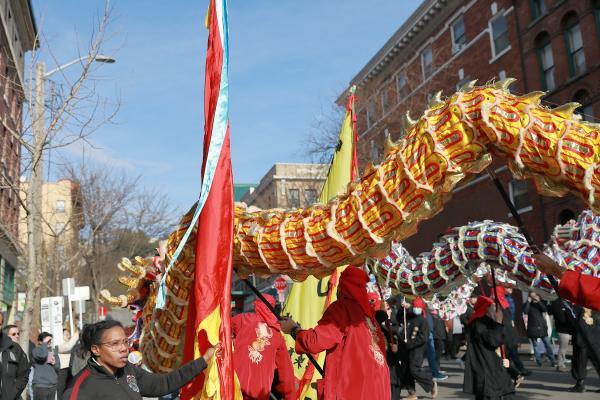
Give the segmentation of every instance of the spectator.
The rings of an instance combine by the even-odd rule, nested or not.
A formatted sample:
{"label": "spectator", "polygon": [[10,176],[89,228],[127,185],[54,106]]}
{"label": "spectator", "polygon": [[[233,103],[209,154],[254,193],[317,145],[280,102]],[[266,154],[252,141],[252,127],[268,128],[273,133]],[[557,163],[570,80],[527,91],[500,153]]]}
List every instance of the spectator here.
{"label": "spectator", "polygon": [[543,314],[547,313],[547,309],[537,294],[533,292],[530,292],[527,300],[522,311],[528,315],[527,334],[529,339],[534,350],[534,357],[538,366],[542,366],[542,360],[540,352],[537,348],[536,343],[537,339],[541,339],[545,347],[547,355],[551,362],[553,369],[556,365],[556,362],[552,347],[549,340],[548,333],[548,327]]}
{"label": "spectator", "polygon": [[555,321],[555,325],[559,341],[559,345],[557,361],[557,371],[562,372],[567,372],[568,370],[565,364],[566,359],[566,355],[573,330],[573,326],[569,322],[566,313],[571,311],[566,309],[562,299],[556,299],[550,303],[550,309]]}
{"label": "spectator", "polygon": [[70,373],[69,369],[70,363],[71,352],[74,346],[78,342],[79,337],[77,330],[71,338],[71,332],[67,329],[63,329],[63,344],[57,346],[58,348],[58,355],[61,367],[58,374],[57,391],[58,396],[61,397],[63,393],[66,389]]}
{"label": "spectator", "polygon": [[30,369],[28,360],[26,355],[18,344],[16,340],[10,337],[6,333],[6,329],[0,330],[0,358],[2,361],[0,371],[0,400],[13,400],[18,399],[27,385]]}
{"label": "spectator", "polygon": [[20,336],[20,332],[19,328],[15,325],[8,325],[3,328],[2,327],[2,332],[15,342],[18,343],[19,341]]}
{"label": "spectator", "polygon": [[35,400],[54,400],[57,392],[58,372],[60,369],[60,361],[57,355],[52,349],[52,345],[53,335],[47,332],[41,332],[38,337],[38,346],[33,349],[32,354],[34,371],[32,380],[33,392],[33,396]]}

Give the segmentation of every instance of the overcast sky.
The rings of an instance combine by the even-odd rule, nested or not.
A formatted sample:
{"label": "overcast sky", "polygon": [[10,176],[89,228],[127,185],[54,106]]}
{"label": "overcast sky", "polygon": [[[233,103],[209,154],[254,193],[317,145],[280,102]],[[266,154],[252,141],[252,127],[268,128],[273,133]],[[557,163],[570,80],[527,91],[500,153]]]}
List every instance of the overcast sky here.
{"label": "overcast sky", "polygon": [[[235,183],[257,183],[275,162],[307,162],[303,144],[316,119],[326,111],[351,80],[421,2],[416,0],[329,0],[269,0],[229,0],[230,44],[230,111],[233,171]],[[112,18],[109,37],[104,53],[117,59],[117,63],[103,66],[97,73],[101,93],[110,99],[121,98],[121,108],[114,124],[104,127],[91,138],[93,147],[87,145],[84,152],[86,159],[142,177],[141,184],[167,192],[174,207],[182,209],[189,207],[198,196],[203,128],[203,78],[207,33],[203,24],[207,1],[160,1],[123,0],[112,2]],[[104,1],[33,0],[38,29],[43,33],[41,58],[45,60],[49,69],[73,59],[83,52],[95,21],[102,12]],[[80,158],[83,150],[80,144],[52,157]]]}

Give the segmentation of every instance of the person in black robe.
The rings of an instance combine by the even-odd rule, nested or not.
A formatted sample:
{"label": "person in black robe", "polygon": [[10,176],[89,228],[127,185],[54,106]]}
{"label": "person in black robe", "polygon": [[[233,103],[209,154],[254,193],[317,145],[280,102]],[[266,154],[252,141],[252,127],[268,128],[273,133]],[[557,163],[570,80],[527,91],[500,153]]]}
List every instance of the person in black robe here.
{"label": "person in black robe", "polygon": [[391,399],[399,399],[401,391],[400,371],[401,363],[401,355],[398,343],[399,343],[398,337],[393,328],[390,320],[386,311],[382,310],[375,311],[375,318],[379,324],[385,339],[386,345],[386,360],[389,368],[391,389]]}
{"label": "person in black robe", "polygon": [[496,310],[493,300],[485,296],[480,296],[477,301],[474,312],[470,316],[467,326],[468,330],[463,389],[464,392],[474,395],[476,400],[509,400],[514,399],[515,391],[514,384],[507,370],[509,363],[508,359],[503,359],[498,355],[497,350],[504,342],[503,312]]}
{"label": "person in black robe", "polygon": [[[600,376],[600,363],[596,362],[600,359],[600,313],[575,305],[574,309],[579,329],[575,329],[572,337],[573,355],[571,369],[572,377],[576,380],[576,384],[568,390],[571,392],[577,392],[581,393],[586,391],[585,386],[585,380],[587,376],[587,367],[588,359],[591,359],[596,371]],[[589,346],[585,339],[582,335],[588,336]],[[600,394],[600,389],[596,391]]]}
{"label": "person in black robe", "polygon": [[437,365],[441,367],[441,357],[444,351],[444,344],[447,339],[448,335],[444,321],[440,317],[437,310],[431,310],[431,316],[433,320],[433,334],[434,344],[436,352],[436,357]]}
{"label": "person in black robe", "polygon": [[[437,383],[433,381],[431,371],[422,367],[427,347],[427,342],[429,334],[429,329],[428,324],[423,315],[426,308],[425,304],[421,298],[417,297],[413,302],[411,310],[407,317],[407,341],[401,343],[401,352],[405,352],[406,356],[404,360],[408,368],[403,368],[402,374],[400,378],[402,388],[406,388],[410,395],[404,399],[409,400],[417,399],[416,392],[416,382],[428,393],[431,393],[432,398],[437,397],[438,390]],[[404,331],[402,326],[400,332]]]}

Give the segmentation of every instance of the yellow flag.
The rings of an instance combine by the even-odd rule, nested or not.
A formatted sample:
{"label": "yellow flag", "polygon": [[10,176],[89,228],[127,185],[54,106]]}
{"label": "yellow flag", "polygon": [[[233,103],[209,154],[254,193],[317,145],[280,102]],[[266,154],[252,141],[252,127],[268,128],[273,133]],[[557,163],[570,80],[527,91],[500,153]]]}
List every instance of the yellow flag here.
{"label": "yellow flag", "polygon": [[[310,276],[303,282],[292,284],[290,291],[283,310],[283,315],[288,316],[300,324],[302,328],[313,328],[321,318],[327,306],[337,298],[337,278],[344,267],[339,267],[333,275],[334,285],[329,291],[329,284],[331,276],[320,279]],[[320,197],[320,202],[325,203],[333,197],[346,191],[347,186],[351,179],[356,168],[354,117],[353,109],[354,97],[354,90],[352,89],[349,98],[346,112],[339,135],[339,143],[334,155],[324,187]],[[301,400],[317,398],[314,382],[322,377],[315,370],[311,380],[303,383],[303,379],[310,363],[307,358],[294,352],[294,339],[286,334],[286,344],[291,355],[296,377],[301,380],[300,396]],[[321,353],[316,357],[320,365],[323,366],[325,353]]]}

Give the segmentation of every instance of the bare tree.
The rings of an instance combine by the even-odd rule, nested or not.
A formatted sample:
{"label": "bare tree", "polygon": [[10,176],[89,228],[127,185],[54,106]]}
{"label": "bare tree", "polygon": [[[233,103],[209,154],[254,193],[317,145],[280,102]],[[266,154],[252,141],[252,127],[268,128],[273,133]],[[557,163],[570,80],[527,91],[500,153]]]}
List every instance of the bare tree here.
{"label": "bare tree", "polygon": [[82,279],[89,277],[88,281],[91,287],[93,299],[96,303],[100,291],[116,283],[116,266],[121,257],[126,256],[143,255],[152,252],[158,240],[167,236],[175,226],[177,211],[171,208],[166,197],[154,191],[147,191],[139,186],[139,177],[134,178],[97,166],[92,166],[82,163],[65,165],[62,173],[71,180],[78,183],[81,206],[81,219],[83,228],[78,242],[78,251],[83,261]]}
{"label": "bare tree", "polygon": [[[0,116],[9,133],[16,141],[21,149],[21,176],[26,176],[27,184],[22,184],[7,174],[5,169],[0,170],[0,178],[2,187],[14,193],[25,213],[26,239],[21,243],[23,260],[26,270],[21,276],[23,284],[26,288],[26,301],[22,324],[21,345],[26,346],[30,337],[30,331],[39,325],[39,311],[40,287],[44,285],[51,292],[56,290],[56,283],[48,285],[48,259],[55,258],[62,252],[61,248],[50,250],[57,242],[44,244],[45,235],[57,238],[64,233],[54,229],[42,213],[42,194],[44,161],[50,149],[58,149],[80,141],[84,141],[100,127],[111,122],[119,108],[118,96],[108,100],[99,94],[96,75],[97,65],[95,61],[112,61],[101,53],[107,38],[107,32],[111,10],[107,3],[101,15],[96,22],[84,51],[80,51],[77,60],[61,65],[57,62],[44,35],[40,33],[35,41],[41,46],[33,51],[30,66],[25,72],[26,87],[15,85],[24,104],[23,115],[15,129]],[[51,75],[58,76],[62,84],[56,88],[50,102],[46,102],[45,85]],[[40,51],[47,52],[57,67],[46,72],[45,62],[39,60]],[[79,72],[75,75],[65,74],[64,68],[77,64]]]}

